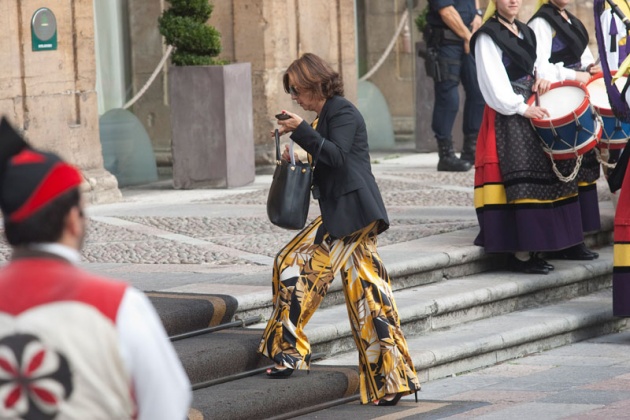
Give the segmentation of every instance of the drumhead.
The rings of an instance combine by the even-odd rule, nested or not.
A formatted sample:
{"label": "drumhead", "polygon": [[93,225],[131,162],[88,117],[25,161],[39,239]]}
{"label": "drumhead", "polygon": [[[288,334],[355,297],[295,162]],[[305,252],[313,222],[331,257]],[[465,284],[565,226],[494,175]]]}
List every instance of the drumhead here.
{"label": "drumhead", "polygon": [[541,118],[541,120],[553,120],[568,115],[577,109],[584,100],[586,94],[584,90],[578,87],[572,86],[561,86],[550,90],[544,94],[540,96],[540,106],[547,109],[549,111],[550,117]]}
{"label": "drumhead", "polygon": [[[598,108],[603,109],[610,110],[611,108],[605,85],[605,81],[603,77],[601,77],[591,81],[587,86],[587,87],[592,105]],[[621,93],[626,83],[627,77],[620,77],[615,84]]]}

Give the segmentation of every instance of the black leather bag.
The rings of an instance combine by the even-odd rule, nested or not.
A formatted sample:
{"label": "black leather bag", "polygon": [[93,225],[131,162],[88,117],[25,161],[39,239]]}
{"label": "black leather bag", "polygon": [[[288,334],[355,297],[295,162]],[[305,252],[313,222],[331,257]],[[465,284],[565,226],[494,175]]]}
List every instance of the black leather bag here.
{"label": "black leather bag", "polygon": [[288,162],[281,159],[279,133],[277,129],[275,130],[276,166],[267,201],[267,212],[269,219],[274,225],[287,229],[301,230],[305,225],[308,214],[313,173],[323,142],[323,138],[312,166],[307,163],[295,162],[292,155],[292,162]]}

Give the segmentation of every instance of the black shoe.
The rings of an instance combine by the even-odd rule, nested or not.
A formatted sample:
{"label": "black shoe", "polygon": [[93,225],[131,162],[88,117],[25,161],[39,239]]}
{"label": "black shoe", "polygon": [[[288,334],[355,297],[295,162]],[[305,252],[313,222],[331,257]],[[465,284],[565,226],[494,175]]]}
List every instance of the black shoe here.
{"label": "black shoe", "polygon": [[[384,398],[382,398],[379,400],[374,401],[374,404],[378,406],[394,406],[398,403],[401,398],[405,393],[396,393],[395,395],[392,399],[388,400]],[[418,390],[414,390],[415,400],[416,404],[418,401],[417,394]]]}
{"label": "black shoe", "polygon": [[476,133],[472,133],[465,135],[464,140],[462,151],[460,155],[460,160],[466,161],[470,163],[474,167],[475,162],[476,146],[478,134]]}
{"label": "black shoe", "polygon": [[294,370],[294,369],[289,368],[279,369],[275,367],[267,369],[266,373],[268,377],[275,379],[285,379],[291,376]]}
{"label": "black shoe", "polygon": [[472,166],[469,162],[460,159],[453,155],[451,156],[440,157],[437,167],[437,171],[458,172],[464,172],[470,170]]}
{"label": "black shoe", "polygon": [[472,166],[470,167],[474,167],[475,162],[475,158],[474,154],[470,154],[462,152],[460,156],[460,160],[466,162],[467,162]]}
{"label": "black shoe", "polygon": [[548,271],[552,271],[556,268],[551,264],[549,263],[545,260],[540,257],[538,253],[533,253],[531,257],[532,258],[537,261],[538,264],[548,269]]}
{"label": "black shoe", "polygon": [[593,260],[598,258],[599,254],[595,252],[589,250],[584,243],[576,245],[559,251],[548,253],[547,257],[551,259],[578,260]]}
{"label": "black shoe", "polygon": [[510,255],[509,264],[511,270],[515,272],[519,272],[529,274],[549,274],[549,269],[541,264],[539,261],[534,258],[530,258],[530,259],[526,261],[522,261],[517,258],[513,255]]}

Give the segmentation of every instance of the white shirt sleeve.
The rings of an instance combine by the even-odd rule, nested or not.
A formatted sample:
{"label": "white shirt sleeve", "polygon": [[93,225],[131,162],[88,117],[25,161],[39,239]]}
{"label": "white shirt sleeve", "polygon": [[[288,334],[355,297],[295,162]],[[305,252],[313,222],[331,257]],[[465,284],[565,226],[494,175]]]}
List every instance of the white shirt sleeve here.
{"label": "white shirt sleeve", "polygon": [[576,76],[575,71],[571,69],[565,68],[563,62],[552,64],[549,60],[551,56],[553,36],[553,30],[550,24],[544,18],[534,18],[527,24],[534,32],[536,37],[537,45],[536,49],[538,73],[539,77],[552,81],[575,80]]}
{"label": "white shirt sleeve", "polygon": [[515,93],[514,92],[502,61],[502,52],[489,35],[480,32],[475,44],[475,58],[478,80],[480,89],[487,105],[499,113],[505,115],[524,114],[528,107],[523,96]]}
{"label": "white shirt sleeve", "polygon": [[136,400],[138,405],[138,420],[169,420],[186,419],[192,398],[192,394],[190,382],[154,308],[145,294],[134,288],[128,287],[123,297],[117,316],[116,322],[120,340],[119,345],[124,362],[132,378]]}

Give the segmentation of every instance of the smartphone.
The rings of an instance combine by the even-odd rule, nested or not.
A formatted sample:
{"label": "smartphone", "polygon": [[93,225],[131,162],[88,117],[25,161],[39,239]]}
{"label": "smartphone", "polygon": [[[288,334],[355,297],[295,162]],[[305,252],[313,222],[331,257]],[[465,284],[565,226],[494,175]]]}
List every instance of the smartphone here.
{"label": "smartphone", "polygon": [[275,117],[279,120],[286,120],[291,118],[292,117],[288,114],[284,113],[279,113],[281,114],[276,114]]}

